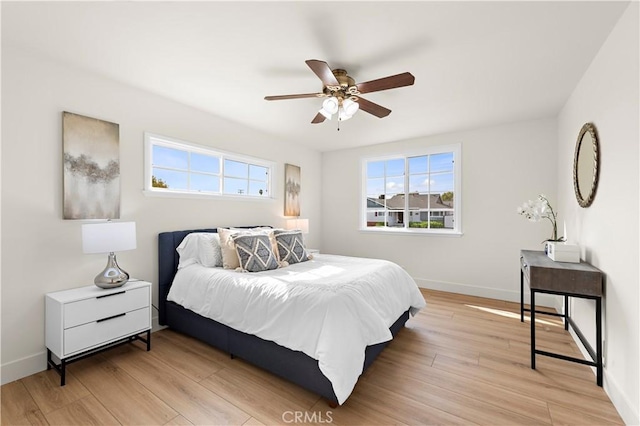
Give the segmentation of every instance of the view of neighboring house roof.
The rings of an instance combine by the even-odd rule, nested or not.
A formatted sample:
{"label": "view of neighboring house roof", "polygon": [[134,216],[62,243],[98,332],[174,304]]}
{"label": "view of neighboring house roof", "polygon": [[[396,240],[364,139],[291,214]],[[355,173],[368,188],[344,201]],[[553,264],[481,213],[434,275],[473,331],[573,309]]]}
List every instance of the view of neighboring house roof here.
{"label": "view of neighboring house roof", "polygon": [[[424,209],[428,208],[435,209],[449,209],[453,208],[453,200],[443,201],[440,194],[425,194],[411,193],[409,196],[409,209]],[[400,210],[404,209],[405,203],[405,194],[397,194],[392,197],[385,200],[384,195],[377,198],[367,197],[367,208],[382,208],[386,207],[394,210],[398,209]]]}
{"label": "view of neighboring house roof", "polygon": [[368,197],[367,200],[367,208],[384,208],[384,199]]}

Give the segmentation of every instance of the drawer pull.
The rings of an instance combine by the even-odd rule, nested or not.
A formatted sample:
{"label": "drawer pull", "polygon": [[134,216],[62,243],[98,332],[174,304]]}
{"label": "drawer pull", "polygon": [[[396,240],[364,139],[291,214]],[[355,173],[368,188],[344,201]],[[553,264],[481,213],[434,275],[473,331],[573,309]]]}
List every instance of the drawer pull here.
{"label": "drawer pull", "polygon": [[127,313],[122,313],[120,314],[119,314],[105,318],[97,320],[96,322],[101,322],[105,321],[119,317],[125,316],[126,314]]}
{"label": "drawer pull", "polygon": [[117,295],[121,294],[125,294],[127,292],[123,290],[123,291],[118,292],[105,295],[97,296],[96,299],[100,299],[103,298]]}

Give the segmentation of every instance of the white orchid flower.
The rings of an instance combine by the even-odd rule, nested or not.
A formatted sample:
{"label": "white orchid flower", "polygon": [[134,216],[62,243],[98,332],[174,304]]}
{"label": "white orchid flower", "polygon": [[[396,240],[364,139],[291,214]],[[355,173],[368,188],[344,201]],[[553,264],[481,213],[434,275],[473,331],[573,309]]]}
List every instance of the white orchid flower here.
{"label": "white orchid flower", "polygon": [[535,201],[529,200],[520,207],[517,208],[517,213],[526,217],[530,222],[537,222],[543,219],[548,219],[552,224],[553,229],[551,241],[564,241],[563,236],[558,240],[557,233],[557,223],[556,221],[557,217],[548,199],[544,194],[540,194]]}

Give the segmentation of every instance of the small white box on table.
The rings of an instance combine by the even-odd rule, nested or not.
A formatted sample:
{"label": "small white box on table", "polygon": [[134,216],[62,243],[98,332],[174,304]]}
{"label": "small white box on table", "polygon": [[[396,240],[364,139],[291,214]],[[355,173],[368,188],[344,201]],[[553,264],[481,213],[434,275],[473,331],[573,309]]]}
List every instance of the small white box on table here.
{"label": "small white box on table", "polygon": [[546,243],[547,250],[547,256],[553,260],[559,262],[563,262],[580,263],[580,250],[578,245],[571,244],[567,244],[562,242],[554,242],[550,241]]}

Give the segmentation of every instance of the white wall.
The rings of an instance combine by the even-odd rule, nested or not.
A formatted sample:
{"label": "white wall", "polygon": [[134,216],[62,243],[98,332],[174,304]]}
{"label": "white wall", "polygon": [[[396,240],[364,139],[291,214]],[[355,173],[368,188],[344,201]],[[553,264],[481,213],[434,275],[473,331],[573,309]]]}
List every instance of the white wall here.
{"label": "white wall", "polygon": [[[606,275],[605,284],[604,322],[605,388],[627,424],[640,424],[638,407],[640,402],[639,383],[640,375],[638,274],[639,254],[639,142],[640,138],[639,123],[640,112],[639,103],[639,7],[636,1],[629,6],[593,61],[559,115],[558,126],[558,193],[559,205],[566,221],[569,237],[580,245],[583,258],[603,271]],[[579,130],[585,122],[592,122],[598,130],[601,156],[599,184],[593,204],[588,208],[580,208],[575,199],[572,177],[573,154]],[[574,300],[572,315],[591,343],[595,346],[594,304],[587,301]]]}
{"label": "white wall", "polygon": [[[519,301],[519,249],[542,250],[541,242],[551,236],[551,226],[549,222],[532,223],[517,214],[516,209],[525,201],[543,193],[554,203],[556,186],[556,146],[557,130],[555,119],[544,119],[450,134],[440,135],[361,148],[323,153],[322,164],[322,213],[325,231],[322,237],[322,251],[332,253],[389,259],[403,266],[422,287],[508,300]],[[462,142],[462,217],[463,237],[384,234],[359,231],[359,216],[361,197],[361,158],[388,155],[427,146],[452,144]]]}
{"label": "white wall", "polygon": [[[2,288],[2,384],[45,368],[44,343],[44,293],[92,284],[93,278],[105,265],[106,255],[82,255],[80,221],[62,220],[62,155],[61,126],[62,110],[115,122],[120,124],[121,195],[121,219],[137,221],[137,250],[117,254],[119,262],[132,276],[156,282],[157,277],[157,233],[164,231],[202,227],[257,224],[284,225],[283,209],[284,162],[301,166],[302,176],[301,208],[303,217],[310,218],[311,232],[306,240],[310,246],[318,246],[320,239],[320,187],[321,157],[318,152],[292,144],[282,143],[274,138],[220,118],[86,72],[54,63],[5,43],[2,47]],[[225,150],[275,161],[277,165],[274,182],[276,199],[272,201],[243,201],[161,198],[143,196],[143,131],[147,131]],[[158,300],[154,285],[154,301]]]}

